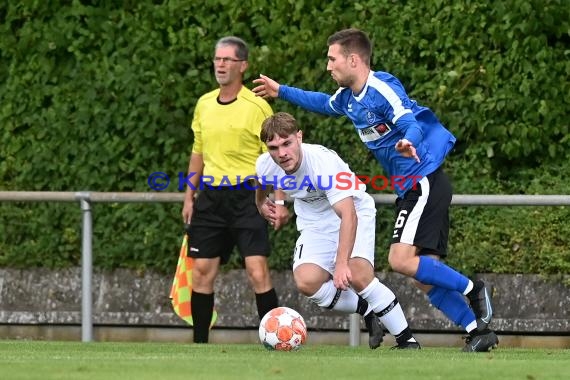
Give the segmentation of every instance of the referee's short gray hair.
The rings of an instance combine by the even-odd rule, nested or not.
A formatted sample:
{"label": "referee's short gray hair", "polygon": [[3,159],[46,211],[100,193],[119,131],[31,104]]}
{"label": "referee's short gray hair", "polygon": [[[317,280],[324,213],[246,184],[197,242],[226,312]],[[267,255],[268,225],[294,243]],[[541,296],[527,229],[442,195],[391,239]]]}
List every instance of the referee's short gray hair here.
{"label": "referee's short gray hair", "polygon": [[236,55],[238,59],[246,61],[248,60],[249,49],[245,41],[238,37],[234,36],[227,36],[218,40],[215,46],[215,50],[221,46],[226,46],[228,45],[236,47]]}

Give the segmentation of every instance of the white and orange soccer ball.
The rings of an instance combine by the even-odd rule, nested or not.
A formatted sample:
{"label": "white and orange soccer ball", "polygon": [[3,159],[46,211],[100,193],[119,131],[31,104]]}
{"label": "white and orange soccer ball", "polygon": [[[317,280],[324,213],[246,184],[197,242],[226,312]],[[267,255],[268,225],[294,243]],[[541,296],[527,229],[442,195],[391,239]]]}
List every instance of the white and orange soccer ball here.
{"label": "white and orange soccer ball", "polygon": [[261,320],[259,328],[259,336],[262,343],[267,349],[271,350],[288,351],[297,349],[306,342],[307,336],[307,331],[305,322],[302,316],[296,311],[287,307],[277,307],[268,312]]}

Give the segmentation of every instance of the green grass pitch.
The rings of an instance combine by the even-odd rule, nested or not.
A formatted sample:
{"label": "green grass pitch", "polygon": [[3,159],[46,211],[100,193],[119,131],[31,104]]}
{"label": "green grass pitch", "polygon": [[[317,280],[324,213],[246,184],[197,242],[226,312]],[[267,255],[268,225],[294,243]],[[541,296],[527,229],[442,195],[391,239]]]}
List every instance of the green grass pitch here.
{"label": "green grass pitch", "polygon": [[500,348],[492,352],[472,354],[460,352],[458,348],[425,348],[419,351],[390,350],[387,346],[372,351],[364,346],[356,347],[329,345],[308,345],[295,352],[268,351],[259,344],[214,344],[202,345],[171,343],[140,343],[24,341],[0,341],[0,378],[5,380],[34,379],[106,380],[209,379],[305,379],[313,380],[364,379],[408,380],[415,379],[479,379],[500,380],[507,379],[540,380],[568,379],[568,365],[570,361],[570,350],[560,349],[526,349]]}

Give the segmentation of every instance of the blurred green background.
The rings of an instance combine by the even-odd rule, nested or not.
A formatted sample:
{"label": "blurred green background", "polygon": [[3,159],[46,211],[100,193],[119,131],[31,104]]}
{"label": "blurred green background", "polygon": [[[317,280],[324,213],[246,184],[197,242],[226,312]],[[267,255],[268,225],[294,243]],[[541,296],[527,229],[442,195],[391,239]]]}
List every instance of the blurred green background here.
{"label": "blurred green background", "polygon": [[[224,35],[238,35],[250,43],[250,65],[245,85],[252,88],[251,80],[261,72],[289,85],[331,93],[337,88],[326,70],[326,37],[340,29],[357,26],[369,34],[374,44],[373,69],[390,72],[399,77],[413,99],[432,108],[459,140],[445,166],[457,194],[570,194],[569,178],[570,8],[566,0],[510,0],[490,2],[430,0],[306,1],[301,0],[121,1],[3,1],[0,7],[0,190],[150,192],[146,177],[158,170],[175,177],[186,170],[193,140],[189,125],[198,96],[217,87],[210,65],[215,41]],[[570,217],[568,207],[453,207],[449,262],[464,272],[525,273],[557,274],[570,272]],[[171,272],[175,267],[182,235],[181,204],[112,204],[94,204],[94,266],[104,269],[120,267]],[[46,203],[0,203],[0,266],[17,267],[41,266],[55,268],[80,265],[81,213],[78,204]],[[323,144],[337,151],[357,173],[380,174],[382,170],[360,142],[349,121],[315,115],[278,100],[272,103],[274,111],[293,112],[305,131],[305,141]],[[270,261],[273,269],[288,269],[296,233],[293,222],[277,234],[272,232],[273,254]],[[376,258],[378,270],[388,270],[387,255],[392,226],[392,206],[379,205]],[[236,258],[226,269],[241,266]],[[174,181],[166,191],[179,191]]]}

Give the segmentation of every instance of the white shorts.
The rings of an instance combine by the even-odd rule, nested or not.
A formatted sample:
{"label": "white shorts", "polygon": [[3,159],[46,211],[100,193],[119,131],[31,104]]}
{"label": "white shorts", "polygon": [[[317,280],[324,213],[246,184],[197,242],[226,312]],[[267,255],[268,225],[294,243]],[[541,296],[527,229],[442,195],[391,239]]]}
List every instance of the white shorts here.
{"label": "white shorts", "polygon": [[[293,272],[300,264],[309,263],[316,264],[333,275],[334,271],[339,237],[337,230],[335,233],[325,233],[315,230],[303,230],[296,243],[293,260]],[[369,261],[374,268],[375,238],[375,215],[359,215],[355,242],[351,257],[361,257]]]}

